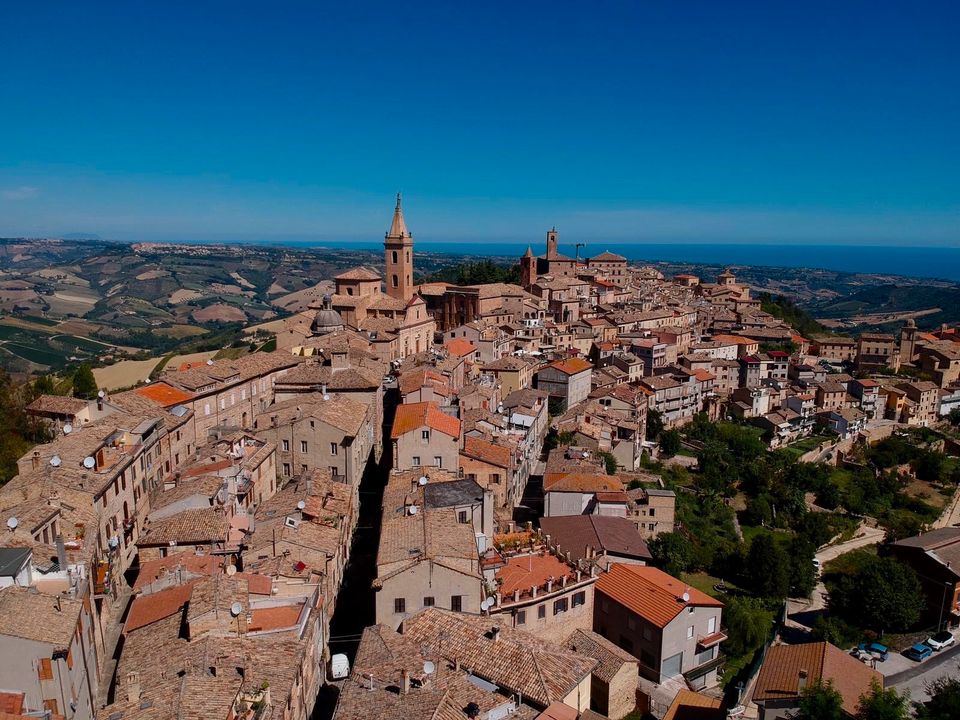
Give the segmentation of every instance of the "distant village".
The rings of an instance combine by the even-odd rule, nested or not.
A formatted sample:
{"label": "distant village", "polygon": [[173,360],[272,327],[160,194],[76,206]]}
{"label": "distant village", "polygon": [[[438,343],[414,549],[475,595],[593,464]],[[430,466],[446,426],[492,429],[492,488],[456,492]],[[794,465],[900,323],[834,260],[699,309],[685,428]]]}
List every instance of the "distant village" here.
{"label": "distant village", "polygon": [[[481,718],[666,718],[787,717],[808,683],[835,677],[850,715],[879,672],[828,642],[772,645],[750,686],[732,703],[719,688],[727,635],[722,601],[653,565],[649,542],[679,531],[676,492],[645,467],[664,455],[648,422],[669,430],[703,418],[755,427],[766,446],[775,450],[819,434],[827,438],[805,451],[804,459],[831,461],[855,443],[880,439],[904,429],[931,427],[960,407],[960,331],[950,327],[923,333],[908,319],[898,334],[806,337],[767,311],[734,274],[667,276],[607,251],[587,258],[560,254],[558,231],[549,230],[542,254],[531,247],[520,259],[521,284],[414,284],[414,244],[399,197],[384,242],[384,267],[357,267],[334,277],[335,291],[276,331],[276,350],[164,369],[157,381],[90,400],[43,394],[27,410],[52,428],[55,438],[20,457],[17,476],[0,490],[0,715],[84,720],[259,719]],[[960,621],[960,561],[939,580],[949,623]],[[960,529],[935,536],[942,542],[960,555]],[[934,551],[915,541],[910,552]]]}

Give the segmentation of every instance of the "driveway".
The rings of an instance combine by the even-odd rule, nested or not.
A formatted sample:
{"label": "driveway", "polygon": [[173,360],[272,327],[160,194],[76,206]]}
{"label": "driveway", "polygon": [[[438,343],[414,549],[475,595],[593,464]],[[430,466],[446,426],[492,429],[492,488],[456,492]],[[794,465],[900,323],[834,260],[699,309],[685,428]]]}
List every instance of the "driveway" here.
{"label": "driveway", "polygon": [[925,685],[943,676],[948,675],[956,676],[960,670],[960,645],[956,645],[936,653],[929,659],[921,663],[912,663],[912,667],[900,672],[885,676],[885,686],[894,687],[900,692],[908,689],[912,700],[922,702],[930,699],[925,690]]}

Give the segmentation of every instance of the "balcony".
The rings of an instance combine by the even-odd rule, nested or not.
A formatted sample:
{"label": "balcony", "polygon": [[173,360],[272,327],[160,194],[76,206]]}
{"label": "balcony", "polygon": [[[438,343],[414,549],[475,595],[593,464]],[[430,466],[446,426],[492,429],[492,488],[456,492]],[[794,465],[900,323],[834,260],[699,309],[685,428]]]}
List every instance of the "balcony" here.
{"label": "balcony", "polygon": [[698,651],[702,649],[707,649],[719,644],[727,639],[727,635],[722,631],[718,631],[708,635],[698,637],[697,644]]}

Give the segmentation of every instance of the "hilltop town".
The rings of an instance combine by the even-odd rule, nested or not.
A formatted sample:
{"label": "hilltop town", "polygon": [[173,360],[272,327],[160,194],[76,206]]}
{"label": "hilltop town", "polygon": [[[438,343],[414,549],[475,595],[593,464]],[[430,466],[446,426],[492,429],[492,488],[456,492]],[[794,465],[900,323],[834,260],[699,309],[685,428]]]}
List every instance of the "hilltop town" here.
{"label": "hilltop town", "polygon": [[[733,272],[669,275],[612,253],[564,255],[555,228],[519,259],[519,282],[469,285],[417,281],[414,240],[398,195],[380,261],[309,279],[290,268],[299,292],[253,353],[164,365],[152,381],[86,398],[43,392],[32,398],[25,413],[50,434],[18,459],[16,475],[0,489],[0,712],[84,720],[381,718],[677,718],[778,717],[797,708],[808,685],[834,680],[847,714],[883,686],[897,688],[907,675],[892,648],[844,647],[884,631],[939,632],[960,622],[960,515],[954,493],[960,444],[960,329],[898,320],[896,332],[845,334],[797,327],[795,309],[759,296]],[[915,600],[878,627],[869,589],[853,598],[872,563]],[[260,300],[243,310],[242,293],[229,303],[250,322],[275,318]],[[229,271],[253,280],[257,264]],[[173,324],[191,326],[186,311]]]}

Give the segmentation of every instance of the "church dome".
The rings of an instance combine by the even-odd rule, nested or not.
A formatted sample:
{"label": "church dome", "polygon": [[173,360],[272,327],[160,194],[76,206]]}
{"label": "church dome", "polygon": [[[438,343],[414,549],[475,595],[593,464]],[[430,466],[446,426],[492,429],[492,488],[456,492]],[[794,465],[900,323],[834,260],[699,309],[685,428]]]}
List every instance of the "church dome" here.
{"label": "church dome", "polygon": [[325,295],[323,299],[323,308],[317,311],[311,324],[311,332],[316,335],[322,335],[341,330],[343,329],[343,320],[339,313],[331,308],[332,299],[329,295]]}

